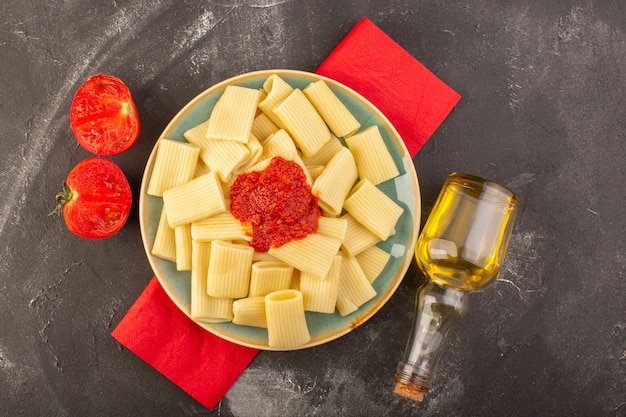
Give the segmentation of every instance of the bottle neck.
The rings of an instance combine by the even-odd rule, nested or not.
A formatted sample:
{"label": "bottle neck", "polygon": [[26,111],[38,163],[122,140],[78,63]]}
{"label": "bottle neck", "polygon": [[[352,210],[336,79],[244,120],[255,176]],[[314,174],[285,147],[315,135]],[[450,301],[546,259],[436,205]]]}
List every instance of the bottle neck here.
{"label": "bottle neck", "polygon": [[396,393],[416,400],[421,401],[433,382],[437,365],[443,351],[444,343],[451,330],[457,325],[467,308],[468,292],[462,291],[431,281],[419,291],[412,329],[403,357],[398,366],[396,373],[397,388]]}

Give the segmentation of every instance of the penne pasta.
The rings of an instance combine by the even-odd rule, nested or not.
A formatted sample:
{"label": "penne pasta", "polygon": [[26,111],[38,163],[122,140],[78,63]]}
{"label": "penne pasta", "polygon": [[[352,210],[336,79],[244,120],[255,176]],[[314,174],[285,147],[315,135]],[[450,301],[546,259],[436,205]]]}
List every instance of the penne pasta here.
{"label": "penne pasta", "polygon": [[211,245],[208,243],[192,242],[192,250],[191,289],[190,314],[191,318],[195,320],[207,323],[216,323],[227,322],[233,320],[233,299],[210,297],[207,293],[207,276]]}
{"label": "penne pasta", "polygon": [[243,244],[236,244],[228,242],[215,240],[211,242],[211,253],[208,267],[207,284],[207,292],[209,296],[220,298],[241,298],[248,296],[252,256],[254,251],[250,246]]}
{"label": "penne pasta", "polygon": [[247,143],[260,98],[260,94],[259,90],[231,85],[225,88],[224,92],[215,105],[210,117],[206,133],[207,138],[213,140],[223,140]]}
{"label": "penne pasta", "polygon": [[361,125],[339,98],[335,94],[324,80],[319,80],[311,83],[303,89],[303,92],[335,135],[339,137],[345,137],[350,135],[357,131]]}
{"label": "penne pasta", "polygon": [[299,291],[288,289],[279,291],[273,292],[265,296],[265,302],[268,336],[268,344],[271,348],[280,349],[293,349],[302,346],[310,340],[310,336],[306,321],[302,295]]}
{"label": "penne pasta", "polygon": [[341,275],[339,284],[339,288],[337,298],[337,308],[340,315],[345,316],[357,310],[362,305],[376,296],[376,292],[362,270],[356,258],[348,256],[342,253]]}
{"label": "penne pasta", "polygon": [[385,240],[394,233],[396,223],[403,212],[403,208],[398,205],[367,179],[362,179],[353,189],[351,193],[345,202],[344,207],[355,219],[382,240]]}
{"label": "penne pasta", "polygon": [[304,310],[309,311],[331,314],[335,311],[339,286],[340,277],[342,262],[342,256],[336,255],[332,263],[327,275],[323,280],[306,273],[301,273],[300,278],[299,289],[303,296]]}
{"label": "penne pasta", "polygon": [[341,213],[345,199],[358,177],[357,168],[353,157],[349,149],[343,147],[328,163],[323,171],[315,181],[312,188],[312,192],[319,197],[319,204],[322,209],[330,214],[337,215]]}
{"label": "penne pasta", "polygon": [[305,157],[313,155],[319,151],[322,147],[331,137],[331,133],[321,117],[300,89],[295,89],[290,95],[273,109],[273,112],[293,139],[297,146]]}
{"label": "penne pasta", "polygon": [[211,172],[191,180],[186,183],[165,191],[163,194],[163,200],[169,225],[173,228],[184,224],[191,223],[204,219],[218,213],[224,212],[227,209],[220,185],[214,173]]}
{"label": "penne pasta", "polygon": [[346,139],[346,144],[354,156],[358,170],[360,179],[367,179],[376,185],[395,177],[399,175],[398,169],[379,131],[378,126],[374,125]]}
{"label": "penne pasta", "polygon": [[293,273],[293,267],[282,262],[260,261],[252,264],[250,282],[249,297],[257,297],[264,296],[274,291],[290,288],[291,280]]}
{"label": "penne pasta", "polygon": [[355,257],[368,280],[371,284],[378,277],[385,267],[391,256],[390,254],[377,246],[372,246],[359,254]]}
{"label": "penne pasta", "polygon": [[251,297],[235,300],[233,303],[233,317],[232,322],[235,324],[263,328],[267,328],[267,323],[265,301],[265,296],[259,296],[255,297],[249,296]]}
{"label": "penne pasta", "polygon": [[301,239],[293,240],[279,247],[273,247],[268,250],[269,254],[277,258],[301,271],[322,279],[326,276],[334,258],[340,247],[342,241],[316,233],[307,236]]}
{"label": "penne pasta", "polygon": [[155,196],[162,196],[164,191],[184,183],[193,178],[195,173],[200,150],[198,147],[188,143],[167,139],[160,139],[157,146],[155,159],[147,190],[147,194]]}

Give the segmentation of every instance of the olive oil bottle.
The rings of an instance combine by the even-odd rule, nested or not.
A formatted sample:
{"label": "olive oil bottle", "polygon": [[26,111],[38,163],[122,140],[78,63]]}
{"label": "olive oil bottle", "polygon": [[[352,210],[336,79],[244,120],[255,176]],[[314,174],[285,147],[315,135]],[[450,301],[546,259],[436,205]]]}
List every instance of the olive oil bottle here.
{"label": "olive oil bottle", "polygon": [[418,292],[413,325],[405,351],[396,371],[396,393],[421,402],[433,382],[437,365],[441,356],[446,338],[460,320],[467,309],[468,293],[484,288],[498,277],[507,249],[519,203],[518,197],[509,189],[490,180],[467,174],[457,173],[448,177],[417,242],[415,255],[419,268],[430,280]]}

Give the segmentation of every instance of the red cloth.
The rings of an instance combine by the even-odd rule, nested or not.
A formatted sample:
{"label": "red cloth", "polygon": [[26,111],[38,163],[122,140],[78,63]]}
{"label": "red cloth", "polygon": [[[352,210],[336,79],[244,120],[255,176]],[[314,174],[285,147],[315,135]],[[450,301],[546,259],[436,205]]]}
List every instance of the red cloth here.
{"label": "red cloth", "polygon": [[[364,17],[321,65],[317,72],[341,82],[358,92],[368,99],[386,115],[402,136],[413,157],[459,100],[460,96],[435,76],[370,21]],[[153,278],[138,299],[111,334],[117,340],[168,378],[204,406],[213,409],[256,355],[258,350],[240,346],[224,340],[206,331],[189,319],[169,298],[156,278]]]}
{"label": "red cloth", "polygon": [[368,19],[364,17],[347,35],[320,66],[316,72],[340,82],[358,92],[370,101],[389,119],[403,139],[411,156],[416,154],[461,98],[459,94],[444,83]]}
{"label": "red cloth", "polygon": [[234,344],[210,333],[196,324],[174,304],[155,277],[154,277],[112,333],[113,337],[185,391],[205,407],[213,409],[256,355],[258,350]]}

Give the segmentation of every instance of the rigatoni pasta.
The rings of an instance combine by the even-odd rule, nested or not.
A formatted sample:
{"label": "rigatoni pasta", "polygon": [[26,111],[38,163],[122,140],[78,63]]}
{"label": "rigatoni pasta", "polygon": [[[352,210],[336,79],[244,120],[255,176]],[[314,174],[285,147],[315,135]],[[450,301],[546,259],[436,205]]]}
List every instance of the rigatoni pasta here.
{"label": "rigatoni pasta", "polygon": [[294,89],[291,94],[273,109],[274,114],[290,134],[300,150],[305,157],[311,156],[318,152],[327,141],[331,138],[331,134],[327,126],[319,114],[300,89]]}
{"label": "rigatoni pasta", "polygon": [[304,309],[302,294],[298,291],[289,289],[269,293],[265,298],[268,338],[268,345],[273,348],[280,349],[292,349],[301,346],[310,340],[310,336],[307,325]]}
{"label": "rigatoni pasta", "polygon": [[211,244],[207,242],[192,242],[192,260],[191,281],[190,285],[191,289],[190,315],[192,319],[207,323],[215,323],[228,322],[233,320],[233,300],[228,298],[218,298],[212,297],[207,294],[207,277],[210,254]]}
{"label": "rigatoni pasta", "polygon": [[221,187],[214,173],[212,172],[195,178],[181,185],[167,190],[163,192],[163,200],[169,225],[173,228],[187,223],[191,223],[208,217],[215,214],[223,212],[227,209]]}
{"label": "rigatoni pasta", "polygon": [[248,295],[249,287],[250,271],[252,263],[253,250],[250,246],[242,244],[236,244],[228,242],[215,240],[211,242],[211,254],[208,267],[207,284],[207,294],[213,297],[224,298],[242,298]]}
{"label": "rigatoni pasta", "polygon": [[346,144],[354,156],[358,170],[360,179],[367,179],[375,185],[386,181],[399,175],[399,171],[395,164],[393,159],[388,150],[377,126],[374,125],[346,139]]}
{"label": "rigatoni pasta", "polygon": [[339,137],[343,137],[351,135],[359,129],[361,125],[339,98],[335,94],[324,80],[319,80],[311,83],[303,89],[303,92],[319,113],[334,134]]}
{"label": "rigatoni pasta", "polygon": [[216,104],[211,115],[206,133],[207,138],[213,140],[229,140],[238,142],[247,143],[249,138],[252,124],[255,117],[257,107],[260,97],[259,90],[231,85],[226,87],[221,98]]}
{"label": "rigatoni pasta", "polygon": [[385,240],[394,233],[394,229],[397,222],[403,211],[403,209],[367,179],[362,179],[353,189],[345,202],[344,207],[355,219],[382,240]]}
{"label": "rigatoni pasta", "polygon": [[168,189],[184,183],[192,179],[195,172],[200,150],[198,147],[188,143],[167,139],[160,139],[157,145],[157,151],[152,172],[147,190],[147,194],[155,196],[162,196],[163,192]]}

